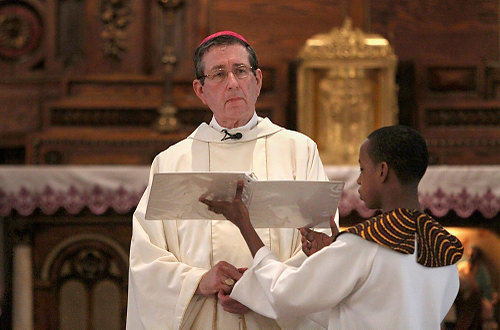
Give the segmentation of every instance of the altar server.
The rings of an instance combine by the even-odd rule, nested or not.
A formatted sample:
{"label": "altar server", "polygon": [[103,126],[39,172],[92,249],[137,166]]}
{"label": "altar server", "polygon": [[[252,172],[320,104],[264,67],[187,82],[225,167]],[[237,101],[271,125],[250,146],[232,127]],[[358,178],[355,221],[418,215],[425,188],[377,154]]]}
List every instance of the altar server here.
{"label": "altar server", "polygon": [[422,211],[418,201],[417,186],[426,169],[429,158],[425,141],[418,132],[403,126],[392,126],[379,129],[369,135],[361,147],[359,156],[360,172],[358,180],[360,197],[370,209],[381,209],[381,214],[339,233],[335,222],[331,219],[332,237],[307,229],[301,229],[303,236],[303,250],[309,257],[301,266],[295,267],[283,264],[269,248],[265,246],[251,225],[247,209],[241,200],[242,182],[240,182],[233,203],[201,199],[212,211],[223,214],[239,228],[254,258],[253,264],[234,286],[230,296],[261,314],[284,322],[307,315],[329,329],[437,329],[450,308],[458,292],[459,282],[456,263],[462,256],[463,248],[459,240],[444,229],[439,223]]}

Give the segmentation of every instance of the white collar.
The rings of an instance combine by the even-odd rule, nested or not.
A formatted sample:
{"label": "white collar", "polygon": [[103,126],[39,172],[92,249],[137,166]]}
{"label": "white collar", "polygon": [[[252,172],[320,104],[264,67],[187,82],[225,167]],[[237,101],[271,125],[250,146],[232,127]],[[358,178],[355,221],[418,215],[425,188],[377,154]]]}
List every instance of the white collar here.
{"label": "white collar", "polygon": [[[212,143],[224,144],[233,143],[238,143],[250,141],[279,132],[280,131],[285,129],[274,124],[267,118],[263,118],[257,117],[258,122],[253,128],[247,131],[240,131],[244,134],[241,139],[234,140],[232,139],[222,140],[226,133],[223,133],[203,122],[188,138],[195,140]],[[241,130],[237,129],[239,130],[230,132],[232,135]]]}
{"label": "white collar", "polygon": [[220,132],[225,129],[229,130],[228,131],[232,130],[243,131],[247,131],[253,128],[257,125],[258,121],[258,117],[255,111],[252,117],[249,121],[248,123],[243,126],[230,129],[223,127],[218,123],[214,116],[213,116],[211,122],[210,120],[209,126],[210,126]]}

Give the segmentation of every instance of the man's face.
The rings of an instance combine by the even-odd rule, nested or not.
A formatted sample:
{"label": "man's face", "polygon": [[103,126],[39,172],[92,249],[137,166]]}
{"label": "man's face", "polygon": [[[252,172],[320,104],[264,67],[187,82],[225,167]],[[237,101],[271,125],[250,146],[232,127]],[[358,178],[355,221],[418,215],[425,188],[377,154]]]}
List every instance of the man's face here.
{"label": "man's face", "polygon": [[378,185],[377,178],[377,165],[373,163],[372,159],[370,158],[367,150],[369,142],[369,140],[365,140],[360,148],[359,157],[360,174],[357,180],[357,182],[360,186],[358,190],[361,200],[363,200],[366,206],[371,209],[377,209],[381,207],[380,202]]}
{"label": "man's face", "polygon": [[243,126],[251,119],[255,110],[255,106],[262,84],[262,72],[257,68],[255,75],[251,72],[246,78],[239,79],[231,72],[235,68],[242,65],[250,67],[248,58],[249,54],[243,45],[237,44],[232,45],[214,46],[202,58],[204,73],[206,75],[221,69],[229,73],[227,77],[222,83],[214,81],[206,77],[203,86],[199,80],[193,80],[193,87],[196,94],[201,100],[205,104],[210,108],[219,124],[229,128]]}

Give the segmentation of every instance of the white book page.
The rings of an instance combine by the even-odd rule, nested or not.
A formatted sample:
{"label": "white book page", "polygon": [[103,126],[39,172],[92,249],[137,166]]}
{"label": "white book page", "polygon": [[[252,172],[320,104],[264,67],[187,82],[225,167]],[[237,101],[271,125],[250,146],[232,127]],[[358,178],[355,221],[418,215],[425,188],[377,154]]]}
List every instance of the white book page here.
{"label": "white book page", "polygon": [[[208,210],[207,206],[198,200],[202,195],[208,199],[230,201],[234,199],[238,180],[243,180],[246,187],[252,179],[250,173],[234,172],[187,172],[189,173],[178,172],[174,173],[161,173],[155,174],[153,180],[147,208],[145,216],[146,220],[199,220],[203,219],[218,220],[222,220],[226,219],[222,215],[218,215]],[[242,199],[248,207],[249,192],[248,189],[244,189]]]}
{"label": "white book page", "polygon": [[255,228],[296,228],[305,226],[310,227],[329,227],[329,218],[335,214],[342,191],[345,182],[311,181],[256,181],[250,173],[206,172],[191,172],[185,173],[178,172],[174,173],[159,173],[154,175],[145,218],[149,220],[226,220],[223,216],[209,211],[207,206],[199,201],[200,196],[213,200],[220,200],[231,201],[234,197],[238,180],[243,180],[245,184],[242,198],[249,211],[251,221]]}
{"label": "white book page", "polygon": [[336,182],[288,181],[260,181],[250,183],[253,187],[249,210],[250,218],[254,227],[288,228],[311,227],[322,227],[329,228],[329,218],[335,214],[343,190],[344,182]]}

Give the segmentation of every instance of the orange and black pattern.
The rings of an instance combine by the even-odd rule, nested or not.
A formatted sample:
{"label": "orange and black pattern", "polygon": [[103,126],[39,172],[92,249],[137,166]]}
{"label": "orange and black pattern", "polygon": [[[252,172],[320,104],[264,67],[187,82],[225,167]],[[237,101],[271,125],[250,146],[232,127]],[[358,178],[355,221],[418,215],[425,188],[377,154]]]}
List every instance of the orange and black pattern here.
{"label": "orange and black pattern", "polygon": [[339,235],[346,232],[356,234],[367,240],[390,248],[400,253],[407,254],[414,254],[415,238],[417,239],[417,262],[427,267],[440,267],[454,264],[462,257],[463,251],[463,247],[460,241],[454,236],[449,233],[436,221],[431,217],[426,214],[416,210],[400,209],[395,210],[373,217],[338,234]]}

